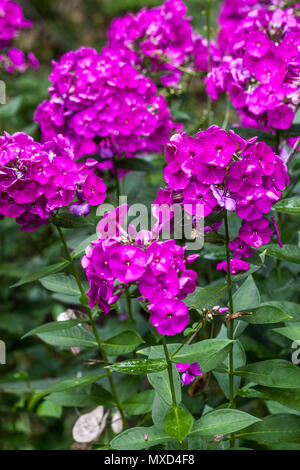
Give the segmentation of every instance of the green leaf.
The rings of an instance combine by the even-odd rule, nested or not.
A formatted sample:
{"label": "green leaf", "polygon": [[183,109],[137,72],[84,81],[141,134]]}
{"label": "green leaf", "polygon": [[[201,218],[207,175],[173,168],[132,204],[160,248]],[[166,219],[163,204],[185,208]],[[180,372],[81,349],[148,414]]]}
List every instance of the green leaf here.
{"label": "green leaf", "polygon": [[273,331],[282,335],[293,341],[297,341],[298,339],[300,342],[300,323],[294,323],[289,326],[275,329]]}
{"label": "green leaf", "polygon": [[140,158],[126,158],[115,162],[117,166],[120,169],[135,171],[147,172],[151,172],[155,171],[155,167],[145,160]]}
{"label": "green leaf", "polygon": [[62,409],[61,405],[55,403],[48,400],[45,400],[38,406],[37,411],[37,415],[40,416],[47,417],[60,418],[62,414]]}
{"label": "green leaf", "polygon": [[134,396],[129,398],[122,403],[122,407],[124,408],[125,412],[132,416],[137,415],[148,413],[152,410],[155,393],[154,390],[147,390]]}
{"label": "green leaf", "polygon": [[172,439],[163,432],[154,426],[150,427],[136,427],[132,429],[128,429],[113,439],[110,444],[112,449],[121,450],[139,450],[144,449],[168,442]]}
{"label": "green leaf", "polygon": [[239,369],[240,370],[235,370],[235,373],[242,376],[250,382],[268,387],[285,388],[294,388],[292,389],[300,388],[300,368],[299,368],[288,361],[280,359],[271,359],[268,360],[250,364]]}
{"label": "green leaf", "polygon": [[107,375],[108,374],[97,374],[95,375],[90,375],[82,377],[69,379],[65,380],[53,385],[49,390],[49,393],[53,393],[62,392],[70,390],[83,388],[90,384],[91,384],[99,380]]}
{"label": "green leaf", "polygon": [[294,124],[288,128],[284,133],[285,137],[299,137],[300,133],[300,124]]}
{"label": "green leaf", "polygon": [[197,287],[194,293],[188,295],[184,301],[187,306],[192,308],[201,309],[221,298],[225,295],[226,285],[222,284],[211,286],[205,288]]}
{"label": "green leaf", "polygon": [[292,317],[286,313],[282,308],[282,304],[280,302],[272,301],[260,304],[258,308],[252,310],[252,315],[246,315],[241,317],[241,320],[251,324],[257,324],[276,323],[281,322],[287,320]]}
{"label": "green leaf", "polygon": [[92,235],[91,235],[86,238],[76,247],[72,253],[72,257],[73,259],[82,257],[85,253],[86,248],[90,245],[91,242],[98,239],[98,235],[96,233]]}
{"label": "green leaf", "polygon": [[260,295],[252,276],[250,275],[233,295],[233,299],[234,309],[236,312],[249,310],[258,307],[260,304]]}
{"label": "green leaf", "polygon": [[59,227],[68,228],[78,228],[90,226],[93,226],[93,224],[89,219],[84,216],[78,216],[71,213],[59,213],[61,214],[57,214],[53,220],[53,224]]}
{"label": "green leaf", "polygon": [[85,319],[72,319],[74,320],[50,322],[39,326],[31,330],[22,337],[21,339],[25,339],[27,337],[37,334],[47,333],[68,329],[66,328],[71,328],[86,321]]}
{"label": "green leaf", "polygon": [[5,105],[1,105],[0,108],[0,119],[6,119],[10,117],[14,117],[17,114],[21,107],[23,102],[23,97],[24,96],[20,95],[10,99]]}
{"label": "green leaf", "polygon": [[[233,369],[238,368],[244,366],[246,363],[246,355],[243,347],[239,340],[235,340],[233,344]],[[229,384],[230,380],[228,373],[223,373],[215,371],[213,372],[220,387],[227,398],[229,398],[229,393],[230,388]],[[234,385],[233,389],[234,393],[234,396],[236,396],[241,382],[241,378],[237,376],[234,376]],[[223,325],[218,336],[221,338],[227,336],[227,328]],[[229,368],[229,354],[223,363],[225,368],[228,370]]]}
{"label": "green leaf", "polygon": [[109,366],[111,370],[118,372],[130,374],[151,374],[166,369],[167,365],[166,361],[161,359],[131,359],[121,362],[119,362]]}
{"label": "green leaf", "polygon": [[95,407],[101,405],[111,407],[115,405],[114,401],[110,394],[104,388],[99,386],[95,384],[92,389],[92,392],[88,394],[86,391],[82,390],[68,390],[70,391],[52,393],[46,397],[47,399],[62,406],[67,407]]}
{"label": "green leaf", "polygon": [[117,356],[121,354],[127,354],[135,350],[138,346],[144,342],[140,335],[136,332],[131,330],[126,330],[115,336],[109,339],[102,342],[103,348],[108,355]]}
{"label": "green leaf", "polygon": [[[150,383],[158,394],[164,401],[170,405],[173,403],[169,377],[167,369],[158,373],[152,374],[147,376]],[[182,397],[180,376],[174,363],[172,366],[173,379],[175,392],[176,402],[180,404]]]}
{"label": "green leaf", "polygon": [[295,245],[291,245],[285,244],[282,248],[277,244],[270,244],[265,248],[266,250],[266,254],[275,258],[295,263],[300,263],[300,247],[299,247]]}
{"label": "green leaf", "polygon": [[300,412],[300,390],[291,389],[277,388],[271,388],[262,386],[258,386],[254,389],[262,393],[265,398],[266,399],[278,402],[293,410],[296,410]]}
{"label": "green leaf", "polygon": [[193,425],[194,420],[191,414],[182,407],[171,407],[167,413],[163,422],[163,428],[164,432],[181,443],[185,437],[189,434]]}
{"label": "green leaf", "polygon": [[222,363],[228,355],[232,340],[226,339],[206,339],[193,344],[183,346],[181,349],[176,355],[171,357],[172,362],[180,363],[184,363],[199,362],[200,368],[204,373],[208,372],[214,369]]}
{"label": "green leaf", "polygon": [[281,200],[271,207],[274,209],[279,212],[281,212],[291,214],[300,214],[300,197],[292,197],[294,198],[290,198]]}
{"label": "green leaf", "polygon": [[247,413],[238,410],[230,409],[219,409],[221,410],[216,410],[205,415],[195,422],[192,430],[190,435],[209,436],[215,436],[220,435],[227,434],[238,431],[252,424],[260,421],[259,419]]}
{"label": "green leaf", "polygon": [[51,274],[53,274],[62,271],[69,263],[68,261],[64,261],[59,263],[41,268],[35,271],[28,273],[27,273],[16,283],[11,286],[12,287],[17,287],[25,284],[31,282],[39,280]]}
{"label": "green leaf", "polygon": [[55,346],[68,347],[72,347],[76,346],[79,347],[94,348],[98,346],[94,337],[81,323],[85,322],[81,319],[76,320],[71,320],[63,322],[52,322],[41,326],[32,330],[23,337],[24,338],[35,334],[42,340],[48,344]]}
{"label": "green leaf", "polygon": [[45,288],[51,291],[68,295],[80,296],[81,294],[77,284],[74,276],[70,275],[66,275],[62,273],[56,273],[58,274],[53,274],[49,276],[44,277],[40,282]]}
{"label": "green leaf", "polygon": [[160,429],[163,429],[163,422],[166,415],[170,407],[170,404],[166,403],[156,391],[155,394],[152,410],[152,419],[155,426]]}
{"label": "green leaf", "polygon": [[260,443],[265,444],[275,442],[277,443],[281,441],[292,442],[300,439],[300,416],[289,414],[274,414],[266,417],[261,421],[252,425],[236,434],[237,438],[249,440],[254,440]]}

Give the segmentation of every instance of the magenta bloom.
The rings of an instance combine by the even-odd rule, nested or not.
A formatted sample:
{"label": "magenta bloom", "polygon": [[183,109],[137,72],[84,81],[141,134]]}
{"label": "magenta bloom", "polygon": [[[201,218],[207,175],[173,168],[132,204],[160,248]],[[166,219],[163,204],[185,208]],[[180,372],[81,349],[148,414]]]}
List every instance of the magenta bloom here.
{"label": "magenta bloom", "polygon": [[226,180],[226,185],[229,190],[242,196],[246,196],[251,195],[256,188],[261,185],[262,181],[262,172],[261,168],[257,164],[257,163],[250,160],[241,160],[243,161],[233,162],[229,169],[228,176]]}
{"label": "magenta bloom", "polygon": [[163,300],[153,306],[151,310],[150,320],[153,326],[155,326],[160,334],[172,336],[183,331],[189,322],[189,318],[187,306],[179,300],[172,300]]}
{"label": "magenta bloom", "polygon": [[[42,225],[47,223],[51,215],[61,207],[65,207],[74,202],[69,210],[78,215],[85,215],[89,213],[89,204],[95,205],[104,201],[106,194],[106,187],[101,178],[95,175],[96,166],[89,168],[90,162],[80,166],[75,163],[73,149],[68,140],[60,135],[51,139],[43,144],[38,143],[24,133],[16,133],[11,136],[6,133],[0,139],[0,216],[15,217],[22,230],[33,231]],[[97,188],[98,198],[91,196],[93,187]],[[85,198],[83,187],[87,193]],[[74,201],[76,194],[78,200]]]}
{"label": "magenta bloom", "polygon": [[254,127],[267,131],[271,131],[275,129],[287,129],[291,126],[298,105],[300,85],[299,81],[300,57],[297,47],[300,35],[300,26],[296,4],[290,9],[282,0],[224,0],[219,20],[221,28],[218,38],[218,44],[221,50],[219,54],[213,54],[210,71],[206,79],[207,92],[214,100],[223,92],[228,92],[233,103],[240,115],[241,126]]}
{"label": "magenta bloom", "polygon": [[213,209],[217,204],[216,198],[210,188],[210,186],[202,184],[198,182],[191,182],[187,188],[183,190],[182,194],[183,198],[183,204],[185,205],[185,209],[188,213],[201,215],[205,217],[211,213]]}
{"label": "magenta bloom", "polygon": [[[182,0],[165,0],[162,5],[150,9],[145,7],[134,15],[128,13],[124,18],[115,18],[108,31],[109,46],[113,51],[117,50],[121,57],[138,69],[145,70],[150,74],[160,73],[160,82],[165,86],[176,86],[181,77],[181,71],[176,68],[184,63],[187,68],[206,71],[208,67],[207,41],[194,31],[191,24],[191,17],[187,15],[187,8]],[[216,49],[212,43],[212,54],[217,53]],[[166,60],[161,59],[162,55]]]}
{"label": "magenta bloom", "polygon": [[113,276],[119,280],[123,283],[133,282],[140,278],[145,272],[145,267],[147,259],[145,253],[139,248],[132,246],[125,245],[115,248],[113,253],[109,260],[109,265],[112,272]]}
{"label": "magenta bloom", "polygon": [[259,219],[265,214],[269,212],[271,208],[272,200],[268,198],[266,191],[262,188],[258,188],[250,195],[245,197],[238,200],[237,205],[237,215],[243,219],[245,219],[248,221]]}
{"label": "magenta bloom", "polygon": [[272,234],[272,231],[269,226],[269,222],[266,218],[262,217],[263,218],[250,222],[243,220],[242,225],[239,232],[239,236],[244,242],[253,247],[258,248],[265,244],[269,242]]}
{"label": "magenta bloom", "polygon": [[233,257],[235,258],[239,258],[243,257],[247,258],[253,255],[254,251],[245,243],[238,237],[236,237],[233,241],[229,242],[229,249],[233,251]]}
{"label": "magenta bloom", "polygon": [[294,119],[295,113],[289,106],[285,104],[281,104],[268,112],[268,119],[270,126],[276,129],[288,129],[292,124]]}
{"label": "magenta bloom", "polygon": [[[61,133],[69,138],[72,143],[77,157],[93,153],[99,153],[105,160],[106,166],[112,168],[112,156],[129,158],[139,154],[154,152],[160,152],[162,147],[168,140],[173,124],[166,100],[158,92],[154,82],[137,71],[122,54],[120,50],[104,48],[101,54],[94,49],[83,47],[75,51],[70,51],[63,55],[58,63],[53,62],[53,69],[49,79],[52,84],[49,90],[49,99],[40,104],[35,113],[35,121],[40,123],[43,141]],[[119,177],[123,174],[118,172]]]}
{"label": "magenta bloom", "polygon": [[[234,275],[241,271],[246,271],[250,268],[250,264],[247,262],[237,258],[237,259],[234,258],[230,260],[230,274]],[[227,273],[227,260],[225,260],[217,264],[216,270],[223,270]]]}
{"label": "magenta bloom", "polygon": [[179,372],[183,372],[181,376],[181,381],[183,385],[190,385],[191,381],[192,383],[196,377],[202,375],[202,372],[198,363],[197,362],[189,364],[190,363],[180,363],[176,364],[176,367]]}

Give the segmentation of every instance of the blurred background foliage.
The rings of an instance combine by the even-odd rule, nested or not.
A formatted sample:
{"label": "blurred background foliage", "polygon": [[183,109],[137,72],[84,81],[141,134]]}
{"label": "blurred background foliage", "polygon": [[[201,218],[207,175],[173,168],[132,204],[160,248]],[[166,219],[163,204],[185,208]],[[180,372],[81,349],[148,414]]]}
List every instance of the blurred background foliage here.
{"label": "blurred background foliage", "polygon": [[[60,405],[42,406],[43,390],[48,389],[49,379],[74,377],[90,357],[85,355],[73,356],[70,352],[57,350],[35,338],[19,339],[28,331],[44,322],[53,320],[71,304],[63,297],[45,290],[39,282],[32,283],[13,289],[9,287],[26,272],[58,262],[63,255],[57,235],[51,226],[45,226],[33,233],[21,232],[12,219],[0,221],[0,339],[5,340],[7,347],[7,365],[0,365],[0,449],[68,449],[72,445],[71,428],[78,416],[71,407],[62,409]],[[38,126],[33,123],[33,113],[39,103],[47,97],[48,79],[51,68],[51,60],[58,60],[64,52],[84,45],[100,49],[106,43],[106,32],[112,19],[129,11],[136,11],[142,7],[159,5],[161,0],[51,0],[24,0],[19,2],[23,7],[26,17],[31,19],[34,25],[32,29],[21,34],[17,41],[23,50],[32,50],[40,60],[41,66],[36,72],[29,71],[22,75],[5,77],[7,88],[7,104],[0,107],[0,130],[9,132],[24,131],[39,138]],[[299,301],[299,267],[286,262],[279,273],[274,261],[269,258],[264,266],[255,277],[263,300],[276,299]],[[250,325],[247,329],[247,335],[243,335],[243,344],[252,361],[277,357],[290,358],[290,341],[271,332],[272,325]],[[206,96],[204,87],[198,79],[170,103],[177,121],[183,121],[189,131],[195,131],[206,124]],[[162,181],[163,156],[159,156],[155,161],[158,171],[148,174],[141,172],[130,173],[122,182],[124,194],[129,194],[129,203],[140,202],[150,206]],[[216,262],[224,258],[223,249],[215,245],[206,244],[199,261],[193,266],[199,274],[199,285],[204,286],[215,281],[224,275],[215,271]],[[211,375],[209,384],[211,397],[208,401],[206,392],[209,383],[200,384],[200,393],[185,393],[185,400],[192,412],[200,414],[205,404],[216,407],[222,402],[223,396]],[[185,0],[196,31],[205,36],[205,0]],[[227,109],[229,123],[235,122],[236,116],[226,100],[219,100],[214,106],[214,123],[222,124]],[[283,224],[283,242],[299,244],[296,220],[288,216]],[[250,401],[240,398],[239,407],[258,416],[264,416],[269,411],[257,398]],[[95,231],[92,226],[66,232],[69,245],[72,249],[83,239]],[[140,386],[135,377],[118,378],[124,397]],[[142,316],[137,328],[150,342],[154,341]],[[212,14],[213,34],[216,34],[216,20],[220,2],[214,0]],[[116,314],[105,323],[112,331],[116,326]],[[232,234],[237,226],[236,217],[232,215],[230,222]],[[298,177],[299,159],[294,161],[294,179]],[[202,332],[203,338],[210,336],[209,329]],[[103,439],[109,442],[109,430]],[[272,412],[282,411],[277,405]],[[92,367],[90,373],[96,373],[96,368]],[[79,308],[74,299],[74,307]]]}

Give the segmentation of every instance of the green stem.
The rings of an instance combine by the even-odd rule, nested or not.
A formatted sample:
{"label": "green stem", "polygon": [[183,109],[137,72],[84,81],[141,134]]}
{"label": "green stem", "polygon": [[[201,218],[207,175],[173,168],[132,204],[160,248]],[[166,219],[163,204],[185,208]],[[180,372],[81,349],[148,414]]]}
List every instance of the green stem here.
{"label": "green stem", "polygon": [[65,239],[62,229],[58,226],[56,226],[58,232],[63,245],[66,256],[70,264],[70,267],[75,278],[79,289],[82,296],[85,296],[85,292],[81,282],[75,266],[74,262],[72,258]]}
{"label": "green stem", "polygon": [[[209,75],[211,68],[211,51],[210,46],[211,34],[211,12],[212,0],[208,0],[207,4],[206,13],[206,32],[208,47],[208,67],[207,72]],[[207,96],[207,112],[208,128],[211,124],[212,120],[212,109],[211,98],[208,93]]]}
{"label": "green stem", "polygon": [[112,373],[109,367],[109,363],[108,358],[103,348],[101,340],[91,311],[85,304],[84,299],[86,296],[84,289],[81,282],[72,257],[69,250],[62,230],[60,227],[56,226],[65,251],[66,256],[70,264],[71,269],[73,274],[75,278],[79,289],[81,293],[82,297],[81,301],[83,306],[87,309],[89,320],[91,326],[100,352],[106,367],[107,374],[111,389],[112,394],[114,398],[122,419],[125,430],[128,427],[125,415],[120,402],[112,375]]}
{"label": "green stem", "polygon": [[128,287],[126,287],[125,292],[127,301],[128,311],[129,317],[132,322],[134,321],[133,314],[132,304]]}
{"label": "green stem", "polygon": [[163,336],[162,341],[164,349],[165,356],[167,364],[168,373],[170,386],[171,393],[173,405],[175,407],[177,407],[177,403],[176,399],[174,383],[173,377],[172,364],[169,355],[165,336]]}
{"label": "green stem", "polygon": [[114,176],[116,186],[117,204],[117,205],[119,204],[121,192],[120,191],[120,185],[118,177],[118,171],[116,161],[114,156],[113,158]]}
{"label": "green stem", "polygon": [[[229,311],[232,316],[234,312],[233,302],[232,289],[232,282],[230,266],[230,256],[229,243],[230,239],[229,236],[228,215],[226,210],[224,219],[225,227],[226,248],[227,270],[227,287],[229,303]],[[233,351],[233,343],[230,348],[229,357],[229,405],[231,408],[235,408],[234,397],[234,374]],[[233,320],[231,320],[228,327],[228,338],[232,340],[234,339],[234,324]],[[231,447],[234,447],[235,442],[235,438],[234,433],[231,434],[230,443]]]}
{"label": "green stem", "polygon": [[198,332],[199,332],[202,327],[203,323],[203,320],[200,320],[195,329],[195,331],[194,331],[189,335],[188,336],[184,342],[177,348],[175,352],[171,354],[171,358],[172,358],[178,354],[178,353],[182,348],[184,346],[188,344],[190,344],[190,340],[195,337]]}

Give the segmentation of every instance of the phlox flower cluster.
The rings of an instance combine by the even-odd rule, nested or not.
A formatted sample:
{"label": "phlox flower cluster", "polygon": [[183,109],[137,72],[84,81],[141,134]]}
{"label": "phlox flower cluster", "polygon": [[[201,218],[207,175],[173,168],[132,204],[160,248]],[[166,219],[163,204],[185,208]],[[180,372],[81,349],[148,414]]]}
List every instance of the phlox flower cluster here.
{"label": "phlox flower cluster", "polygon": [[24,133],[16,133],[12,135],[5,133],[0,139],[0,216],[15,218],[17,223],[21,225],[21,230],[34,231],[40,226],[47,223],[50,217],[58,208],[71,204],[77,192],[78,199],[73,205],[73,212],[87,214],[89,210],[89,204],[96,205],[103,203],[106,195],[106,187],[101,178],[96,175],[95,171],[98,161],[89,160],[84,164],[79,165],[74,160],[74,154],[69,141],[61,135],[54,137],[43,144],[36,142],[29,136]]}
{"label": "phlox flower cluster", "polygon": [[220,26],[220,30],[218,36],[218,43],[221,49],[224,50],[230,41],[233,33],[239,25],[242,20],[247,16],[250,11],[254,11],[261,8],[270,8],[268,9],[282,8],[288,3],[284,0],[224,0],[221,5],[220,13],[218,18],[218,22]]}
{"label": "phlox flower cluster", "polygon": [[117,157],[132,157],[138,154],[149,152],[160,152],[162,147],[168,140],[173,124],[166,101],[163,96],[157,93],[157,88],[151,79],[142,75],[121,57],[120,52],[104,49],[102,53],[98,53],[95,49],[83,47],[75,51],[71,51],[63,55],[59,63],[53,62],[53,69],[49,78],[52,83],[49,89],[50,98],[40,104],[35,114],[35,121],[40,122],[43,140],[61,133],[69,138],[74,147],[76,157],[97,152],[110,163],[113,155]]}
{"label": "phlox flower cluster", "polygon": [[[205,131],[198,132],[195,138],[188,136],[184,133],[173,135],[166,147],[166,157],[167,165],[164,176],[168,187],[159,190],[155,203],[157,216],[162,224],[173,217],[172,205],[181,203],[186,211],[196,218],[198,205],[202,204],[204,217],[224,209],[231,212],[235,212],[242,221],[238,237],[230,242],[230,248],[234,254],[230,264],[232,273],[249,269],[249,263],[241,259],[250,257],[253,251],[251,247],[258,248],[269,242],[273,232],[266,217],[270,210],[272,205],[280,199],[281,193],[289,183],[286,166],[267,144],[260,142],[255,138],[246,141],[232,131],[227,132],[216,126],[212,126]],[[205,231],[217,231],[222,221],[205,228]],[[227,269],[226,261],[218,264],[218,269]],[[164,208],[170,207],[169,212]]]}
{"label": "phlox flower cluster", "polygon": [[90,309],[96,305],[107,315],[113,305],[129,286],[136,285],[142,297],[139,299],[148,303],[148,309],[150,313],[150,321],[160,334],[173,335],[182,332],[189,322],[188,308],[182,300],[196,289],[196,272],[186,268],[187,264],[192,262],[199,256],[191,255],[184,259],[185,248],[177,245],[173,239],[163,241],[159,241],[156,233],[144,230],[137,233],[134,227],[129,225],[127,234],[123,226],[129,207],[125,204],[106,214],[100,222],[97,229],[101,237],[86,249],[86,254],[81,261],[91,287],[88,293]]}
{"label": "phlox flower cluster", "polygon": [[31,51],[26,58],[25,54],[21,50],[15,47],[11,47],[11,42],[21,29],[26,28],[30,28],[32,25],[31,21],[24,19],[22,8],[16,2],[9,0],[0,0],[0,66],[4,67],[6,72],[11,73],[15,71],[24,72],[28,67],[39,68],[39,63],[34,54]]}
{"label": "phlox flower cluster", "polygon": [[299,49],[300,37],[300,20],[296,13],[295,7],[283,10],[278,8],[273,9],[261,8],[250,11],[236,26],[234,32],[231,31],[223,51],[224,55],[219,65],[215,63],[206,80],[207,84],[207,91],[213,99],[217,98],[221,92],[225,91],[229,93],[232,103],[237,109],[241,118],[241,124],[247,127],[255,127],[268,131],[274,131],[280,129],[287,129],[292,125],[295,113],[300,101],[300,53]]}
{"label": "phlox flower cluster", "polygon": [[108,32],[108,43],[110,48],[120,51],[122,58],[144,73],[159,73],[161,82],[165,86],[174,86],[179,82],[182,73],[179,67],[184,66],[196,71],[207,71],[208,53],[207,41],[193,30],[190,17],[187,16],[187,8],[182,0],[166,0],[162,5],[150,9],[144,8],[135,15],[128,13],[125,17],[114,19]]}

